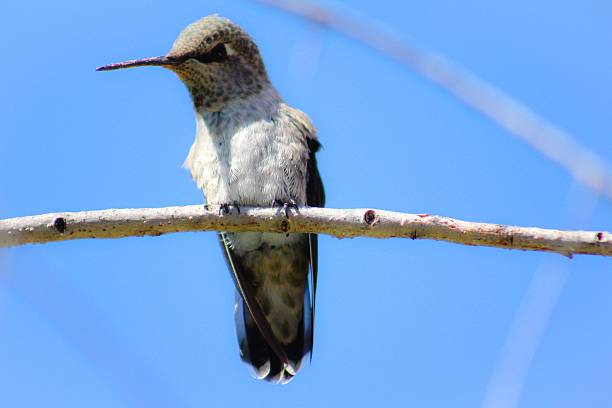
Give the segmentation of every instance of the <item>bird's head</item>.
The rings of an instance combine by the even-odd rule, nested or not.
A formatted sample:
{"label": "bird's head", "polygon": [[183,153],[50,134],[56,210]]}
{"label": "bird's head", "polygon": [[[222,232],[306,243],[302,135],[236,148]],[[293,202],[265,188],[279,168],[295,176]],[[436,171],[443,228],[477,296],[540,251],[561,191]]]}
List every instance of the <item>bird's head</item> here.
{"label": "bird's head", "polygon": [[224,18],[214,15],[203,18],[187,26],[179,35],[169,53],[163,56],[115,63],[97,68],[98,71],[104,71],[145,66],[161,66],[175,72],[186,85],[191,93],[196,108],[211,111],[219,111],[237,99],[243,99],[260,91],[270,83],[257,47],[253,41],[239,26]]}

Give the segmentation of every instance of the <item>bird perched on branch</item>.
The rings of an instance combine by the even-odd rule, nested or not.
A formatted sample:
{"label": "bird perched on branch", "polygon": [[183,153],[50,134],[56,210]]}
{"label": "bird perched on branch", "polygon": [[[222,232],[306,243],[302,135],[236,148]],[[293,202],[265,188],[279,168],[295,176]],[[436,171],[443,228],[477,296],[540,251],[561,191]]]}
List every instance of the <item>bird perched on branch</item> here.
{"label": "bird perched on branch", "polygon": [[[219,205],[224,211],[239,210],[239,206],[282,206],[286,216],[295,205],[324,206],[324,194],[315,156],[320,146],[311,122],[304,113],[287,105],[270,82],[256,44],[237,24],[213,14],[191,24],[180,33],[169,53],[164,56],[123,62],[100,67],[100,71],[145,66],[160,66],[174,71],[190,91],[196,115],[196,137],[185,163],[198,185],[203,191],[208,205]],[[241,358],[252,367],[255,378],[286,384],[297,372],[312,350],[317,268],[317,235],[311,234],[245,233],[219,233],[221,245],[237,289],[234,314]]]}

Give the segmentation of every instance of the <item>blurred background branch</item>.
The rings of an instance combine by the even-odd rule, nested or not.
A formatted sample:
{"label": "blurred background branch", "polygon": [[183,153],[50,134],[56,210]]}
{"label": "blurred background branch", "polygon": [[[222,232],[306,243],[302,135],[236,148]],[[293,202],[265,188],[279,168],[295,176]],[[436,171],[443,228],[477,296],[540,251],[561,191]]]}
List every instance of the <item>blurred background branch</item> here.
{"label": "blurred background branch", "polygon": [[342,237],[404,238],[441,240],[466,245],[553,252],[568,256],[584,254],[612,256],[612,234],[608,232],[568,231],[468,222],[450,218],[426,214],[411,214],[369,209],[340,209],[305,207],[295,208],[286,213],[282,208],[241,207],[239,212],[225,214],[218,208],[208,209],[198,205],[179,207],[128,209],[116,209],[67,213],[57,213],[0,220],[0,246],[13,246],[30,243],[40,243],[85,238],[119,238],[133,236],[156,236],[167,233],[211,230],[232,232],[245,231],[270,232],[319,233]]}
{"label": "blurred background branch", "polygon": [[[536,354],[540,347],[555,310],[559,303],[568,279],[572,265],[566,260],[548,257],[542,258],[531,279],[517,310],[511,327],[496,366],[491,376],[480,408],[515,408],[521,405],[524,388]],[[597,204],[597,197],[585,194],[578,187],[577,183],[573,183],[568,194],[563,215],[571,224],[579,225],[591,218]]]}
{"label": "blurred background branch", "polygon": [[517,100],[441,55],[430,53],[392,35],[371,23],[362,20],[358,20],[311,3],[289,0],[255,0],[261,3],[335,31],[366,45],[410,68],[425,78],[449,92],[461,101],[520,139],[549,159],[566,169],[574,179],[588,187],[598,194],[612,201],[612,173],[611,166],[597,154],[578,142],[577,138],[539,115]]}

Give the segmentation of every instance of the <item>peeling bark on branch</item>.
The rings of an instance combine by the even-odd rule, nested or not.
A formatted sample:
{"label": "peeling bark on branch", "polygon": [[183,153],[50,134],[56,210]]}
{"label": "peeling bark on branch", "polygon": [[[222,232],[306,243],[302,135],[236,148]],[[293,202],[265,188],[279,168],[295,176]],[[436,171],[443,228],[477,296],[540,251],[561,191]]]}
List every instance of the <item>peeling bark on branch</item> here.
{"label": "peeling bark on branch", "polygon": [[119,238],[133,236],[156,236],[168,233],[215,230],[232,232],[245,231],[274,232],[306,232],[326,234],[338,237],[355,237],[433,239],[468,245],[497,247],[501,248],[553,252],[568,256],[576,254],[586,254],[612,256],[612,233],[602,231],[565,231],[470,222],[439,216],[424,214],[411,214],[369,209],[339,209],[300,207],[291,211],[288,220],[281,208],[240,207],[240,213],[220,214],[218,207],[209,210],[199,204],[193,206],[137,209],[115,209],[38,215],[0,220],[0,247],[9,247],[32,243],[41,243],[88,238]]}

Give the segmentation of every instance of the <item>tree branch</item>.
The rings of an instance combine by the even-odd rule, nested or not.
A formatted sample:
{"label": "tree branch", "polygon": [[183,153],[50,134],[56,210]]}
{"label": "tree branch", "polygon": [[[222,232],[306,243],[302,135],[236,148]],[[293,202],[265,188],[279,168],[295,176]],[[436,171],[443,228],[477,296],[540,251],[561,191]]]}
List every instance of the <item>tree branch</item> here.
{"label": "tree branch", "polygon": [[527,106],[463,68],[458,66],[439,54],[434,54],[421,49],[386,32],[373,24],[331,11],[313,3],[293,0],[255,0],[261,3],[334,31],[353,39],[397,61],[448,92],[526,143],[546,157],[566,169],[574,178],[608,200],[612,200],[612,167],[600,156],[578,142],[577,138],[531,110]]}
{"label": "tree branch", "polygon": [[305,207],[290,210],[289,217],[285,217],[284,210],[277,208],[241,207],[239,213],[234,210],[232,214],[220,214],[219,208],[208,209],[201,205],[181,207],[122,209],[44,214],[0,220],[0,247],[88,238],[119,238],[133,236],[156,236],[169,233],[213,230],[217,231],[240,232],[252,231],[284,233],[293,232],[326,234],[338,237],[354,237],[432,239],[467,245],[499,247],[500,248],[554,252],[570,257],[574,254],[586,254],[612,256],[612,236],[611,232],[565,231],[470,222],[439,216],[424,214],[411,214],[369,209],[340,209]]}

